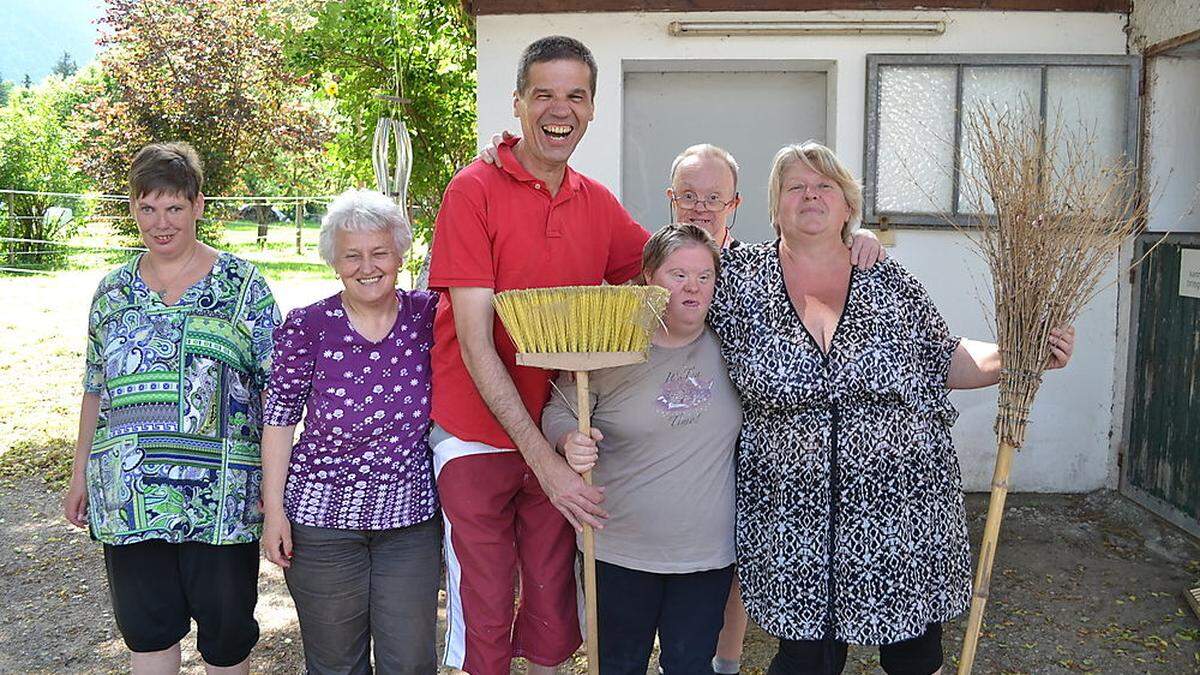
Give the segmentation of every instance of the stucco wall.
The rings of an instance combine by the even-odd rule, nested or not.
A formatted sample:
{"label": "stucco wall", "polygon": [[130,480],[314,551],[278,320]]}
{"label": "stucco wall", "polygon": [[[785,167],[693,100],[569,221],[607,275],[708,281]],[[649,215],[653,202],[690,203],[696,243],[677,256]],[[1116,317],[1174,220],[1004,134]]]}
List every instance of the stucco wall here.
{"label": "stucco wall", "polygon": [[1149,46],[1177,36],[1200,30],[1200,2],[1196,0],[1134,0],[1133,9],[1130,15],[1130,40],[1131,52],[1139,52]]}
{"label": "stucco wall", "polygon": [[[1066,53],[1125,54],[1125,16],[1117,14],[981,12],[938,12],[867,12],[679,14],[651,13],[485,16],[479,18],[479,114],[481,139],[502,128],[516,128],[511,102],[516,63],[523,46],[542,36],[555,33],[575,36],[591,46],[600,67],[596,118],[574,156],[573,165],[620,193],[620,164],[622,60],[644,59],[802,59],[834,60],[830,140],[851,170],[861,174],[865,115],[865,56],[869,53]],[[1117,294],[1113,287],[1099,295],[1077,325],[1081,337],[1070,369],[1049,375],[1035,408],[1027,444],[1014,466],[1013,489],[1028,491],[1086,491],[1113,484],[1115,457],[1108,440],[1112,417]],[[890,252],[923,281],[955,332],[987,339],[991,334],[981,303],[989,283],[985,267],[967,247],[963,236],[948,231],[900,230]],[[946,34],[937,37],[871,36],[676,38],[666,32],[670,20],[729,19],[939,18],[947,22]],[[991,424],[995,413],[995,390],[956,393],[953,398],[962,415],[954,431],[968,490],[988,488],[996,448]],[[743,120],[730,120],[754,133],[751,110]]]}

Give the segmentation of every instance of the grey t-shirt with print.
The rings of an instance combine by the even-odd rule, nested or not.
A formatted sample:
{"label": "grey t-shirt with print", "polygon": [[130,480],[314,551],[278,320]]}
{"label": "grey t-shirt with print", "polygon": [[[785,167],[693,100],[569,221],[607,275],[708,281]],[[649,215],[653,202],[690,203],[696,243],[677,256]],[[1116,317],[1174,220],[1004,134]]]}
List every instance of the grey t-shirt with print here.
{"label": "grey t-shirt with print", "polygon": [[[722,568],[734,562],[734,524],[735,450],[742,420],[740,401],[728,377],[716,337],[707,328],[692,344],[677,348],[651,347],[648,362],[590,373],[592,425],[604,434],[593,476],[594,483],[606,488],[603,506],[610,515],[603,529],[596,532],[596,559],[631,569],[660,573],[683,573]],[[542,427],[552,444],[578,425],[575,414],[576,388],[569,374],[560,374],[543,415]]]}

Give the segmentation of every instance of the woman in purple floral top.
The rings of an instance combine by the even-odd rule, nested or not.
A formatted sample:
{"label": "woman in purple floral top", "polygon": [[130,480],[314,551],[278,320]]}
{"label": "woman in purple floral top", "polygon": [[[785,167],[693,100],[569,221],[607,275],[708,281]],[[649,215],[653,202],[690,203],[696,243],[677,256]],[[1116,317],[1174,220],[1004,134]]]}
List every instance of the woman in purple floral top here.
{"label": "woman in purple floral top", "polygon": [[[430,392],[430,353],[436,296],[428,292],[396,290],[396,273],[412,240],[405,214],[382,193],[350,189],[331,204],[320,233],[320,253],[344,283],[342,292],[290,313],[275,333],[275,359],[267,393],[263,442],[264,549],[268,560],[282,566],[298,612],[309,673],[370,673],[373,640],[376,671],[394,673],[431,673],[435,671],[435,631],[440,552],[438,506],[427,439]],[[306,426],[293,447],[294,431],[303,416]]]}

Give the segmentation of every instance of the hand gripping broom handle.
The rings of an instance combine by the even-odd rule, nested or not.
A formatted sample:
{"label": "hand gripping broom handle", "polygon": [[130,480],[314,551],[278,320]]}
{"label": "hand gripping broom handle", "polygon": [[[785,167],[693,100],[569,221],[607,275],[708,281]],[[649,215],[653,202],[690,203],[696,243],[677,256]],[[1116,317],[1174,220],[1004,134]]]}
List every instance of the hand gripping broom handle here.
{"label": "hand gripping broom handle", "polygon": [[[583,526],[584,588],[586,612],[586,644],[588,660],[588,675],[599,675],[599,664],[597,603],[595,549],[595,538],[593,528],[585,522]],[[590,438],[590,407],[588,371],[575,371],[579,430],[584,435]],[[588,485],[592,485],[592,474],[590,470],[583,474],[584,480]]]}
{"label": "hand gripping broom handle", "polygon": [[977,569],[971,606],[958,669],[958,675],[971,675],[985,607],[989,593],[989,588],[995,553],[1008,487],[1011,465],[1014,453],[1014,446],[1002,440],[999,445],[990,498],[988,513],[980,549],[980,556]]}

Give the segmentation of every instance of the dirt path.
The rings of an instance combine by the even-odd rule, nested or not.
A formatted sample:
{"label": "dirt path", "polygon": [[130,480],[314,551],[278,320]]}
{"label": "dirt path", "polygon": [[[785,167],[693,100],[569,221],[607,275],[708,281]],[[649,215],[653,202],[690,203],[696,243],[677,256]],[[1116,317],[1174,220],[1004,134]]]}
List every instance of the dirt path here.
{"label": "dirt path", "polygon": [[[1083,495],[1014,495],[1009,502],[976,673],[1150,673],[1175,674],[1200,672],[1200,624],[1179,595],[1182,589],[1200,579],[1200,548],[1197,543],[1112,492]],[[0,673],[92,673],[125,672],[128,662],[111,616],[99,547],[59,516],[59,497],[36,479],[13,479],[0,483]],[[302,654],[293,607],[279,572],[264,562],[257,615],[264,634],[252,657],[255,673],[302,673]],[[748,638],[743,673],[763,673],[774,651],[773,640],[756,630]],[[852,648],[847,673],[879,673],[874,648]],[[947,665],[957,657],[963,620],[946,626]],[[985,503],[980,495],[968,498],[971,531],[979,536]],[[203,672],[191,638],[184,640],[185,672]]]}

